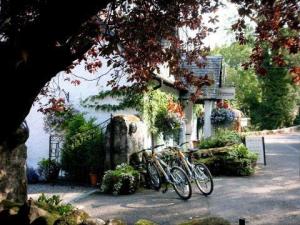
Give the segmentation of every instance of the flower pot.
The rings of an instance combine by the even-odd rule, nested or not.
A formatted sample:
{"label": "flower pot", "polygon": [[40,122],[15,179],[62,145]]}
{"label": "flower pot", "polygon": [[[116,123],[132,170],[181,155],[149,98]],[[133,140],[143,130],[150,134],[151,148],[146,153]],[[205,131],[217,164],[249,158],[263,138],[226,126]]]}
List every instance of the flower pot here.
{"label": "flower pot", "polygon": [[90,178],[90,182],[92,186],[96,186],[97,185],[97,181],[98,179],[97,174],[93,173],[91,173],[89,174]]}
{"label": "flower pot", "polygon": [[199,142],[199,140],[193,140],[192,143],[192,148],[198,148]]}

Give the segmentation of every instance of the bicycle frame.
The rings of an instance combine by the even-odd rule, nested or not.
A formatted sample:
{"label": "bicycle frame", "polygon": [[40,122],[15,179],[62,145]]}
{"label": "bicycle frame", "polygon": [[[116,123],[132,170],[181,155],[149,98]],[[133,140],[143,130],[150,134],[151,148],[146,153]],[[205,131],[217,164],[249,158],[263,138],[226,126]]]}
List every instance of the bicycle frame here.
{"label": "bicycle frame", "polygon": [[189,176],[192,177],[193,177],[192,168],[193,170],[194,165],[190,163],[189,159],[178,149],[176,147],[175,151],[177,152],[177,155],[179,159],[182,163],[188,173]]}
{"label": "bicycle frame", "polygon": [[171,176],[170,169],[169,165],[168,165],[154,153],[153,153],[152,157],[153,161],[159,170],[164,176],[167,181],[170,182],[171,182],[169,178]]}

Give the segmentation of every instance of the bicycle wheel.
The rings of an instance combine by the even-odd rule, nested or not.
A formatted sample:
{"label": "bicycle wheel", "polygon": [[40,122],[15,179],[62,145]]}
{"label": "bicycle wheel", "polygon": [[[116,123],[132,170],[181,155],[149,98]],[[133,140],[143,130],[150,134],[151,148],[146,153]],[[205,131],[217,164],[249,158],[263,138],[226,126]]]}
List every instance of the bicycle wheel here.
{"label": "bicycle wheel", "polygon": [[204,164],[200,163],[198,164],[196,164],[193,171],[195,179],[196,184],[199,189],[205,196],[210,195],[213,191],[214,185],[212,176],[209,170]]}
{"label": "bicycle wheel", "polygon": [[161,188],[161,180],[157,167],[152,163],[154,162],[151,162],[147,163],[147,170],[150,180],[150,185],[153,189],[158,190]]}
{"label": "bicycle wheel", "polygon": [[192,193],[191,183],[190,182],[188,177],[184,171],[184,170],[179,167],[176,167],[176,166],[172,168],[171,169],[172,183],[174,189],[179,196],[181,198],[185,200],[189,199],[191,197]]}

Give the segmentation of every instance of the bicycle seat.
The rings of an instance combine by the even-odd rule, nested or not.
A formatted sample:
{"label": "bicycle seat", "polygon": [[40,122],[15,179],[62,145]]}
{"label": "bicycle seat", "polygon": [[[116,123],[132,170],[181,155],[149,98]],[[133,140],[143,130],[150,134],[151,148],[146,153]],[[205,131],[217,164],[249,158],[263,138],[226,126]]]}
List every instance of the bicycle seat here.
{"label": "bicycle seat", "polygon": [[188,148],[188,151],[191,152],[195,152],[199,150],[199,148]]}

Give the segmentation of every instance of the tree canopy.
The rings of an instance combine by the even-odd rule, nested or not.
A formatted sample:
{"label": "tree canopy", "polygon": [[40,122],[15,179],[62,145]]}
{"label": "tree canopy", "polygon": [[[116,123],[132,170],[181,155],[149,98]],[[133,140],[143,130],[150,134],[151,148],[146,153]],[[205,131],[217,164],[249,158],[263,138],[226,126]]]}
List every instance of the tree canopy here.
{"label": "tree canopy", "polygon": [[[45,84],[60,71],[65,70],[70,71],[75,64],[85,60],[87,70],[94,71],[105,63],[114,71],[110,84],[118,88],[118,81],[126,74],[128,81],[134,81],[141,88],[152,78],[154,72],[159,71],[160,65],[167,64],[171,72],[177,79],[176,85],[181,86],[187,82],[198,87],[196,94],[200,94],[199,87],[211,82],[206,78],[195,78],[191,72],[184,70],[180,67],[182,56],[190,63],[194,62],[200,66],[199,57],[207,54],[208,50],[203,43],[203,39],[215,29],[214,23],[218,20],[212,15],[223,4],[218,0],[174,0],[170,1],[154,0],[87,0],[83,1],[35,0],[0,0],[0,58],[1,62],[0,95],[2,105],[0,134],[1,140],[5,140],[17,128],[27,115],[34,100]],[[272,57],[272,63],[281,66],[285,65],[282,52],[293,54],[299,52],[299,2],[295,0],[230,0],[237,5],[240,17],[232,27],[237,33],[237,38],[242,44],[248,41],[244,38],[245,18],[249,18],[257,24],[255,32],[254,48],[249,62],[245,64],[246,68],[252,65],[259,74],[265,75],[267,68],[263,64],[263,45],[269,45],[273,52],[278,53]],[[185,41],[181,40],[177,32],[181,27],[196,33]],[[288,68],[295,83],[300,81],[300,67]],[[209,22],[205,23],[203,17],[206,13],[210,15]],[[105,60],[99,61],[101,55]],[[283,28],[289,31],[284,33]]]}

